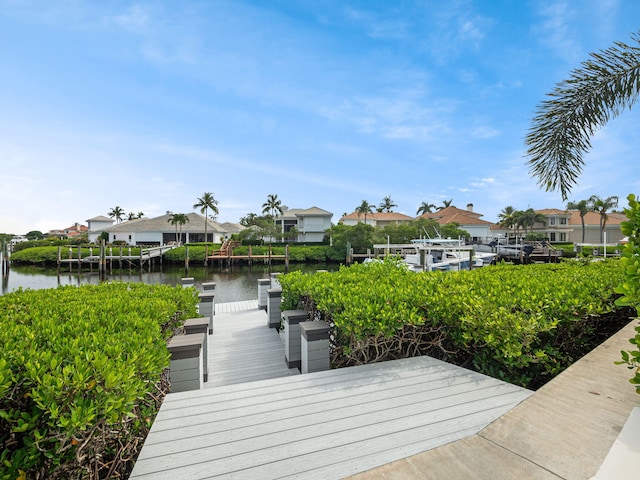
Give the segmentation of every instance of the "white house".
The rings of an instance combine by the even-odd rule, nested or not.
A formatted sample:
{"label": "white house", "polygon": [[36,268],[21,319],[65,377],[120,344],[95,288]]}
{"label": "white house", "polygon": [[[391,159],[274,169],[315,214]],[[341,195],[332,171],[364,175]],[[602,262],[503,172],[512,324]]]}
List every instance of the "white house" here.
{"label": "white house", "polygon": [[323,242],[325,231],[331,228],[331,219],[334,214],[314,206],[307,209],[289,209],[286,207],[282,207],[282,213],[275,218],[275,222],[281,233],[285,234],[295,228],[297,232],[296,241],[301,243],[308,242]]}
{"label": "white house", "polygon": [[88,241],[95,243],[103,231],[113,225],[114,221],[113,219],[103,216],[97,216],[86,220],[88,225]]}
{"label": "white house", "polygon": [[[106,224],[105,217],[98,217],[88,220],[90,226],[89,241],[95,241],[103,231],[109,235],[109,242],[121,241],[129,245],[162,245],[176,241],[186,243],[205,242],[205,217],[194,212],[186,214],[188,221],[183,225],[172,225],[170,221],[172,213],[168,212],[164,215],[153,218],[142,218],[130,220],[114,225],[112,219],[107,220],[112,224],[101,229],[99,227]],[[207,219],[207,242],[221,243],[226,239],[243,228],[236,224],[227,223],[223,224]]]}

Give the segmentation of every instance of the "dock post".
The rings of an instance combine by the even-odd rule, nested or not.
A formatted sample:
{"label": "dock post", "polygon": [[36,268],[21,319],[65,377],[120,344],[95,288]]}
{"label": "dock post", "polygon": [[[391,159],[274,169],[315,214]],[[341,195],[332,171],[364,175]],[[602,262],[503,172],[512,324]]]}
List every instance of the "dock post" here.
{"label": "dock post", "polygon": [[330,327],[325,321],[304,321],[299,324],[301,335],[301,373],[309,373],[326,370],[330,368],[330,347],[329,343],[330,333]]}
{"label": "dock post", "polygon": [[203,373],[203,382],[208,382],[208,337],[207,333],[208,327],[208,320],[205,316],[200,318],[193,318],[185,320],[184,327],[185,332],[187,335],[194,334],[204,334],[203,351],[203,361],[202,365]]}
{"label": "dock post", "polygon": [[265,310],[267,309],[268,300],[268,296],[267,291],[270,287],[271,282],[270,279],[258,279],[258,308]]}
{"label": "dock post", "polygon": [[286,244],[285,247],[285,270],[288,271],[289,265],[289,244]]}
{"label": "dock post", "polygon": [[199,307],[199,312],[201,316],[209,318],[209,334],[213,334],[213,317],[215,314],[215,295],[213,291],[206,291],[208,292],[203,292],[198,295],[200,300]]}
{"label": "dock post", "polygon": [[268,288],[267,291],[267,324],[269,328],[279,328],[281,323],[281,302],[282,290],[279,288]]}
{"label": "dock post", "polygon": [[185,271],[188,271],[189,265],[189,248],[187,244],[185,247]]}
{"label": "dock post", "polygon": [[170,368],[171,393],[183,391],[202,389],[203,384],[203,376],[202,372],[203,358],[203,345],[205,341],[205,334],[200,333],[185,335],[179,335],[172,337],[167,346],[171,355]]}
{"label": "dock post", "polygon": [[282,313],[284,328],[285,360],[288,368],[301,368],[301,338],[300,323],[308,320],[308,313],[304,310],[287,310]]}

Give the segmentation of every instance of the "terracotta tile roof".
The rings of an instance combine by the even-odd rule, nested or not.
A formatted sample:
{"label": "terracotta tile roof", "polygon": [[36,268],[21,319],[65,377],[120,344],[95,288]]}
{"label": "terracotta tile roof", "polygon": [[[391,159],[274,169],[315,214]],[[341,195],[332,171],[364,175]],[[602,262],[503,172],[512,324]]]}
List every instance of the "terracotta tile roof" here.
{"label": "terracotta tile roof", "polygon": [[426,218],[434,220],[442,225],[455,222],[461,225],[492,225],[492,222],[481,219],[482,215],[478,213],[467,210],[463,210],[454,206],[450,206],[436,212],[428,213],[422,215],[417,218]]}
{"label": "terracotta tile roof", "polygon": [[[611,212],[607,214],[607,225],[620,225],[621,222],[626,221],[626,215],[619,213]],[[584,216],[584,221],[585,225],[600,225],[600,214],[596,212],[590,211]],[[569,211],[572,215],[569,221],[569,225],[582,225],[581,219],[579,211],[575,210],[573,211]]]}
{"label": "terracotta tile roof", "polygon": [[565,210],[556,209],[552,208],[551,209],[547,209],[535,210],[537,214],[538,213],[545,215],[565,215],[569,212]]}

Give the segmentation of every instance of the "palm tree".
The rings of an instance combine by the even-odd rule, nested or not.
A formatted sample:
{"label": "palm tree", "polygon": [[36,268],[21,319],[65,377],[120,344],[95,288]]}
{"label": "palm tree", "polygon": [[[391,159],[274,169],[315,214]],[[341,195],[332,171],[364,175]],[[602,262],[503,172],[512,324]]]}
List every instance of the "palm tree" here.
{"label": "palm tree", "polygon": [[200,213],[204,214],[205,226],[205,249],[204,266],[207,266],[208,248],[208,236],[207,232],[208,220],[208,210],[210,209],[214,214],[219,214],[219,211],[217,207],[218,203],[211,192],[205,192],[202,197],[198,198],[196,203],[193,206],[194,209],[200,209]]}
{"label": "palm tree", "polygon": [[368,213],[372,213],[372,205],[367,201],[362,199],[362,203],[357,207],[355,211],[357,212],[359,218],[361,214],[364,214],[365,221],[364,222],[366,225],[367,221],[367,215]]}
{"label": "palm tree", "polygon": [[441,210],[450,206],[451,206],[453,199],[449,199],[451,200],[445,200],[443,201],[443,205],[439,207],[437,207],[437,210]]}
{"label": "palm tree", "polygon": [[385,196],[382,202],[377,209],[378,212],[392,212],[394,207],[397,207],[397,204],[393,203],[393,202],[390,196]]}
{"label": "palm tree", "polygon": [[611,196],[603,199],[596,195],[592,195],[588,201],[590,210],[597,212],[600,216],[600,242],[603,243],[604,241],[604,229],[608,218],[607,213],[608,210],[618,207],[618,196]]}
{"label": "palm tree", "polygon": [[584,218],[590,209],[588,200],[582,200],[575,202],[568,202],[566,206],[567,210],[575,210],[579,212],[581,220],[582,228],[582,243],[585,243],[585,222]]}
{"label": "palm tree", "polygon": [[277,194],[269,194],[266,202],[262,204],[262,209],[263,207],[262,214],[269,214],[273,217],[275,225],[275,219],[277,215],[283,213],[281,201],[278,199]]}
{"label": "palm tree", "polygon": [[[283,213],[282,205],[276,194],[268,194],[266,202],[262,204],[262,213],[270,215],[273,219],[274,230],[275,232],[276,220],[276,216]],[[282,227],[282,233],[284,233],[284,221]]]}
{"label": "palm tree", "polygon": [[122,220],[125,212],[124,211],[121,207],[117,206],[111,209],[108,213],[109,217],[116,219],[116,223],[120,223]]}
{"label": "palm tree", "polygon": [[558,84],[550,95],[551,99],[544,101],[539,105],[526,138],[528,162],[531,174],[537,178],[539,185],[549,191],[560,190],[565,201],[584,165],[583,155],[591,149],[590,138],[596,130],[634,104],[640,92],[640,33],[630,36],[636,45],[630,46],[618,41],[606,50],[591,54],[590,59],[582,63],[582,67],[572,71],[568,79]]}
{"label": "palm tree", "polygon": [[249,213],[244,217],[242,217],[239,221],[240,224],[246,227],[257,225],[259,218],[257,214],[253,213]]}
{"label": "palm tree", "polygon": [[432,213],[434,208],[436,208],[436,205],[422,201],[421,205],[419,206],[417,210],[416,215],[422,215],[428,213]]}
{"label": "palm tree", "polygon": [[543,214],[536,212],[533,208],[529,208],[525,211],[517,212],[517,223],[524,228],[525,236],[528,232],[528,230],[533,228],[536,223],[541,223],[546,224],[546,218]]}
{"label": "palm tree", "polygon": [[[519,211],[515,210],[513,206],[508,206],[503,208],[501,212],[498,216],[498,224],[508,229],[512,229],[517,226],[517,218]],[[508,240],[508,233],[507,238]]]}
{"label": "palm tree", "polygon": [[181,236],[181,230],[183,225],[189,222],[189,218],[186,214],[178,213],[173,213],[169,218],[167,222],[176,227],[176,243],[180,243],[178,232],[178,226],[180,226],[180,238]]}
{"label": "palm tree", "polygon": [[509,228],[514,226],[516,222],[516,215],[517,211],[515,210],[513,206],[508,206],[503,208],[500,214],[498,215],[499,221],[498,220],[499,225]]}

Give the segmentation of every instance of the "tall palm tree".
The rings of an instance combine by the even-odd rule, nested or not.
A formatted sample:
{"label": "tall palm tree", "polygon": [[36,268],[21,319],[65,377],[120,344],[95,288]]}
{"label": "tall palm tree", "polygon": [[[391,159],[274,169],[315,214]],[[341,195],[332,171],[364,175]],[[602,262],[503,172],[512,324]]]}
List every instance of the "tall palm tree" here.
{"label": "tall palm tree", "polygon": [[436,208],[436,205],[423,201],[422,202],[420,206],[419,206],[417,210],[416,215],[422,215],[428,213],[432,213],[434,208]]}
{"label": "tall palm tree", "polygon": [[575,184],[584,164],[583,155],[591,149],[590,138],[596,130],[634,104],[640,92],[640,32],[631,36],[634,45],[630,46],[616,41],[611,48],[590,55],[590,59],[581,63],[582,67],[572,71],[568,80],[559,83],[550,95],[551,99],[544,101],[539,105],[526,138],[528,162],[531,174],[538,179],[538,184],[548,191],[560,190],[564,201]]}
{"label": "tall palm tree", "polygon": [[390,196],[385,196],[377,209],[380,212],[392,212],[394,207],[397,207],[397,204],[393,203],[393,202]]}
{"label": "tall palm tree", "polygon": [[[278,214],[282,215],[283,211],[281,202],[278,198],[277,194],[268,194],[266,202],[262,204],[262,213],[270,215],[273,219],[274,231],[275,233],[276,225],[276,218]],[[284,222],[282,222],[282,232],[284,235]]]}
{"label": "tall palm tree", "polygon": [[277,194],[269,194],[267,197],[267,201],[261,205],[263,209],[262,212],[264,214],[269,214],[273,217],[275,225],[275,219],[277,215],[283,213],[281,201],[278,198]]}
{"label": "tall palm tree", "polygon": [[615,209],[618,205],[618,196],[611,196],[603,199],[596,195],[592,195],[588,201],[590,210],[597,212],[600,216],[600,242],[603,243],[604,241],[604,230],[608,217],[607,212],[611,209]]}
{"label": "tall palm tree", "polygon": [[212,213],[219,214],[219,211],[217,206],[219,202],[216,200],[211,192],[205,192],[202,197],[198,198],[197,201],[193,206],[194,209],[200,209],[200,213],[204,214],[205,226],[205,249],[204,266],[207,266],[208,248],[208,237],[207,233],[208,219],[208,210],[212,210]]}
{"label": "tall palm tree", "polygon": [[125,213],[124,211],[120,206],[116,206],[111,209],[108,213],[109,217],[116,219],[116,223],[120,223],[122,220]]}
{"label": "tall palm tree", "polygon": [[367,201],[362,199],[362,203],[355,209],[359,219],[360,215],[364,214],[364,222],[366,225],[367,221],[367,215],[368,213],[372,213],[372,205]]}
{"label": "tall palm tree", "polygon": [[176,242],[180,243],[178,231],[178,226],[180,226],[180,238],[181,236],[181,231],[183,225],[189,222],[189,218],[186,214],[178,213],[174,213],[168,218],[167,222],[176,227]]}
{"label": "tall palm tree", "polygon": [[586,232],[584,216],[590,211],[589,204],[589,200],[580,200],[576,202],[572,201],[568,202],[566,206],[567,210],[575,210],[579,212],[581,220],[582,228],[582,243],[585,243],[585,236]]}

